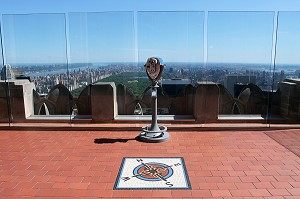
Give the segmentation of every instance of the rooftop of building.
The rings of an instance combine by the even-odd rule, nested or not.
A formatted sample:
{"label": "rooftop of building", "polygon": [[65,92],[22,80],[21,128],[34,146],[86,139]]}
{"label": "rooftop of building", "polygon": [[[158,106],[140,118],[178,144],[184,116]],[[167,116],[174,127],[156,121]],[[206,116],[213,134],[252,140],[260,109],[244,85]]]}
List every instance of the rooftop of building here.
{"label": "rooftop of building", "polygon": [[[300,198],[300,158],[300,130],[295,126],[291,125],[282,129],[271,128],[258,124],[248,124],[248,128],[223,128],[233,126],[229,124],[211,124],[210,130],[199,127],[192,129],[184,130],[186,124],[167,124],[171,138],[167,142],[159,143],[149,143],[139,142],[136,138],[139,134],[139,129],[143,124],[101,124],[97,127],[110,125],[112,130],[91,128],[92,124],[71,124],[66,128],[67,123],[53,124],[56,128],[46,128],[51,127],[51,123],[42,123],[38,125],[34,123],[14,123],[6,130],[2,124],[0,132],[0,197],[5,198],[100,198],[120,198],[124,199],[135,198],[236,198]],[[191,186],[191,189],[179,189],[115,190],[115,183],[124,157],[145,158],[157,157],[161,158],[180,157],[184,159]],[[127,125],[135,128],[126,130],[121,128]]]}

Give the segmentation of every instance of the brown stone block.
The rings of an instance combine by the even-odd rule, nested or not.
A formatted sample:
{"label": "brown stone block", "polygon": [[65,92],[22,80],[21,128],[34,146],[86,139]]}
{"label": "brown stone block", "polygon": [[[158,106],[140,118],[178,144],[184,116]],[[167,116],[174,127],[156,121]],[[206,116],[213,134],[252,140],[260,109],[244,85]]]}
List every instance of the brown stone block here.
{"label": "brown stone block", "polygon": [[116,87],[114,82],[98,82],[100,83],[93,84],[91,87],[91,97],[92,117],[92,121],[95,122],[106,122],[113,121],[115,117],[117,114],[117,108],[116,91]]}
{"label": "brown stone block", "polygon": [[217,121],[218,115],[219,110],[218,109],[219,105],[218,107],[219,100],[218,102],[219,96],[219,88],[217,84],[212,82],[198,82],[196,86],[195,92],[194,105],[194,116],[197,122],[213,122]]}

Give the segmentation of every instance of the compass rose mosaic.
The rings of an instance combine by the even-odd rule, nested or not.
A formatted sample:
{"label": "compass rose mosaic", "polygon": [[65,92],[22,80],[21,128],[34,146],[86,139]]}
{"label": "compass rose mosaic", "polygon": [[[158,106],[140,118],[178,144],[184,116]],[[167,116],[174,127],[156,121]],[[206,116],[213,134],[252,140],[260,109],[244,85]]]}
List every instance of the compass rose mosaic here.
{"label": "compass rose mosaic", "polygon": [[123,160],[115,184],[114,189],[191,189],[191,187],[185,165],[183,158],[123,158]]}

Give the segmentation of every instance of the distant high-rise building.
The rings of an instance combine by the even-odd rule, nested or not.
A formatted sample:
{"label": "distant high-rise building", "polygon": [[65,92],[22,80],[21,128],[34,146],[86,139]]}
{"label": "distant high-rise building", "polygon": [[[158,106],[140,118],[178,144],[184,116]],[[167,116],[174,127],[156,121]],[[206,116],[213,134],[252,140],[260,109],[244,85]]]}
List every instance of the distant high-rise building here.
{"label": "distant high-rise building", "polygon": [[262,76],[265,80],[266,76],[266,72],[264,70]]}
{"label": "distant high-rise building", "polygon": [[2,68],[1,73],[1,79],[3,80],[7,79],[5,80],[10,79],[15,79],[15,76],[13,71],[12,70],[10,65],[9,64],[5,64]]}
{"label": "distant high-rise building", "polygon": [[281,70],[280,74],[280,78],[279,82],[282,82],[286,77],[284,70]]}
{"label": "distant high-rise building", "polygon": [[225,79],[224,85],[230,93],[234,96],[234,85],[237,84],[242,84],[246,85],[250,83],[256,84],[256,76],[252,75],[227,75]]}
{"label": "distant high-rise building", "polygon": [[175,96],[183,90],[185,86],[193,84],[192,83],[190,79],[173,78],[175,79],[164,79],[160,82],[162,82],[162,89],[170,96]]}
{"label": "distant high-rise building", "polygon": [[77,83],[76,78],[73,78],[73,85],[74,89],[78,88],[77,85]]}
{"label": "distant high-rise building", "polygon": [[59,84],[59,78],[57,76],[55,79],[55,85]]}

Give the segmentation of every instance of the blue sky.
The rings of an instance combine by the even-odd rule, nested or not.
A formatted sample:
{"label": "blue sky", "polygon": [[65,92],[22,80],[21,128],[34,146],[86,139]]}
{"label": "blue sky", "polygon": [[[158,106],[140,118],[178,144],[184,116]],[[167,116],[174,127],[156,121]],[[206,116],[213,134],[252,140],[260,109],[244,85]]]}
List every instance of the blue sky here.
{"label": "blue sky", "polygon": [[37,13],[41,12],[45,13],[70,12],[87,12],[110,11],[132,11],[136,10],[145,11],[175,11],[173,10],[194,11],[202,10],[207,11],[209,10],[214,11],[275,11],[295,11],[299,10],[300,4],[299,0],[150,0],[152,1],[146,0],[1,0],[0,12],[3,14],[9,14],[16,13],[14,14]]}
{"label": "blue sky", "polygon": [[208,33],[207,31],[208,39],[208,48],[207,53],[209,62],[226,62],[237,63],[241,62],[252,63],[271,63],[272,58],[271,55],[272,54],[274,18],[274,12],[209,12],[208,17]]}
{"label": "blue sky", "polygon": [[147,57],[158,56],[167,61],[204,62],[234,62],[257,63],[271,63],[272,59],[274,18],[277,11],[281,11],[279,15],[278,34],[277,63],[300,63],[299,57],[300,47],[300,13],[291,11],[300,11],[300,1],[296,0],[205,0],[155,0],[149,1],[141,0],[0,0],[0,7],[3,42],[5,46],[5,63],[23,63],[66,62],[67,56],[71,63],[79,62],[140,61],[145,61]]}

